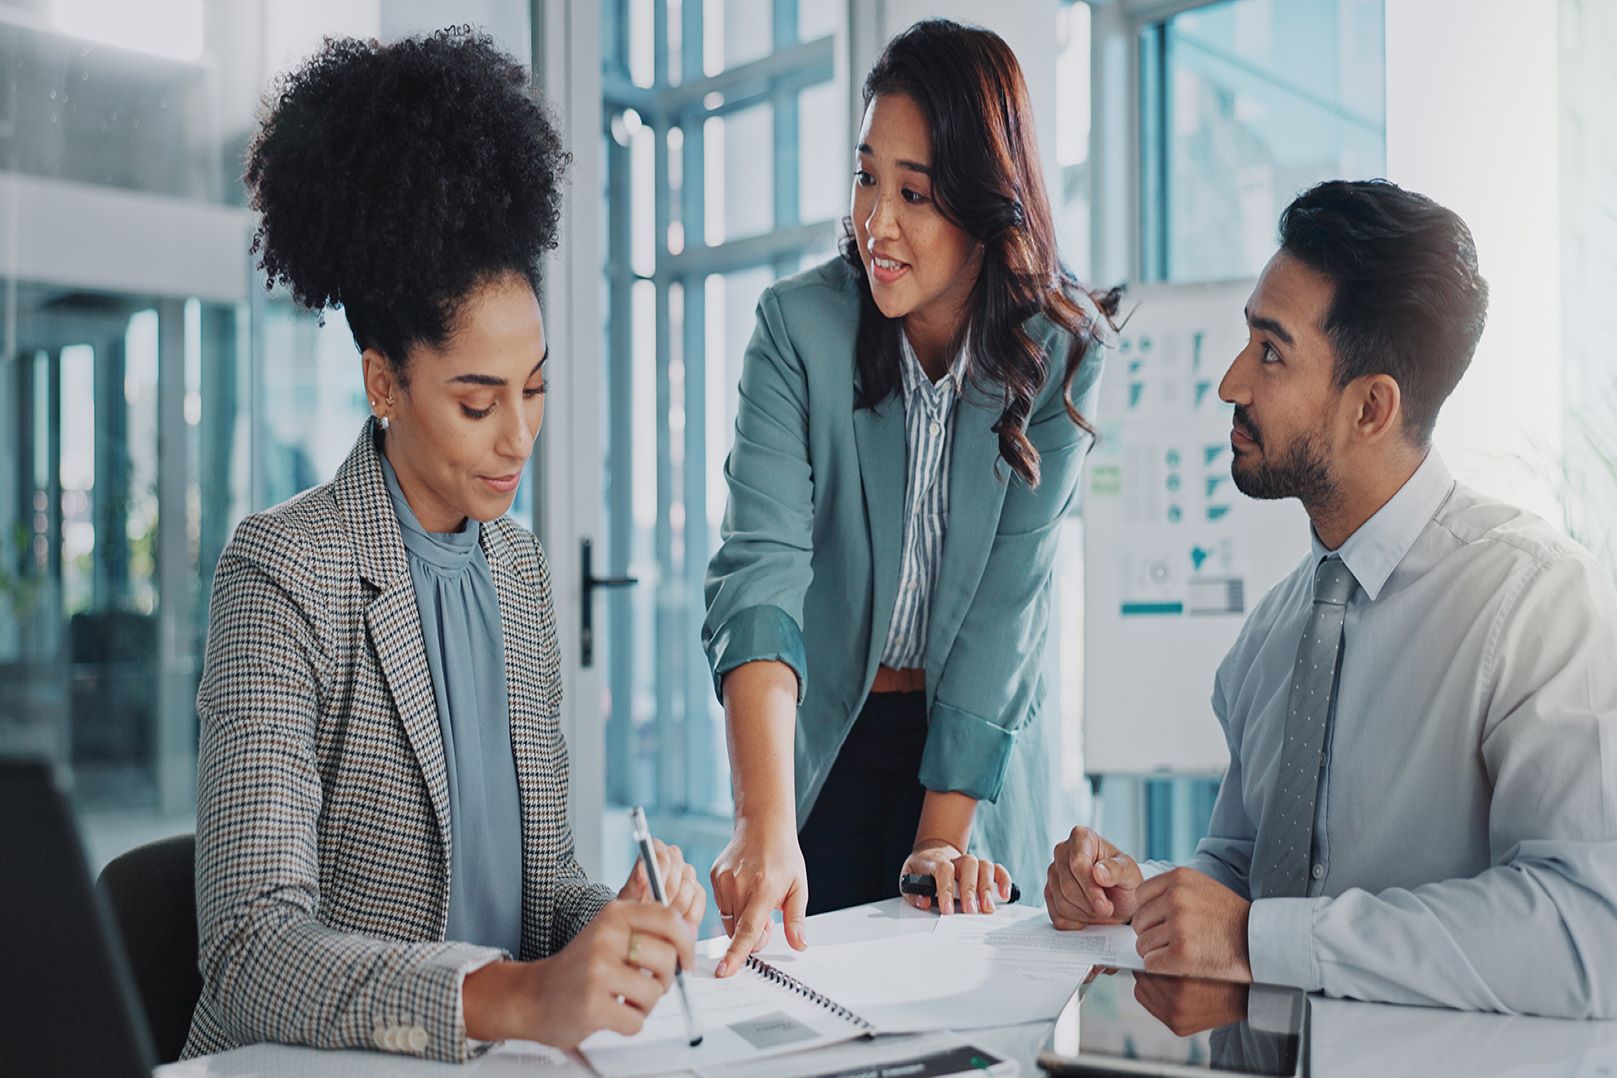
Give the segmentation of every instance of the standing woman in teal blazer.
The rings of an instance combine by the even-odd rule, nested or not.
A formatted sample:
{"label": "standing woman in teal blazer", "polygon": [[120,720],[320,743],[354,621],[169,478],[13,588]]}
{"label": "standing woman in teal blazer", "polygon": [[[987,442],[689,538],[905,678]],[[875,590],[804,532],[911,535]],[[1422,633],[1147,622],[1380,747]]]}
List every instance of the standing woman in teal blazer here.
{"label": "standing woman in teal blazer", "polygon": [[[743,367],[722,545],[709,566],[703,639],[726,715],[736,811],[735,834],[711,870],[715,901],[732,942],[721,976],[767,938],[770,911],[781,908],[790,945],[804,947],[802,916],[897,894],[900,872],[933,876],[940,912],[990,910],[1010,892],[1005,862],[1031,880],[1046,864],[1040,679],[1058,524],[1074,500],[1100,367],[1097,339],[1110,334],[1117,293],[1091,297],[1060,264],[1025,84],[1013,52],[989,31],[931,19],[893,39],[867,78],[843,256],[766,289]],[[978,810],[1006,794],[1000,811]]]}

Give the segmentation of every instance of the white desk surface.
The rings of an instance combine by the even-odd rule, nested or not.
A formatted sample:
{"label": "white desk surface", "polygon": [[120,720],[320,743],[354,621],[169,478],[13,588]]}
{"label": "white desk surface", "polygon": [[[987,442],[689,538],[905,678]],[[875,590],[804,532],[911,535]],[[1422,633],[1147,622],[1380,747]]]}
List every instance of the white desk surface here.
{"label": "white desk surface", "polygon": [[[1579,1076],[1617,1076],[1617,1021],[1591,1022],[1482,1014],[1312,998],[1312,1074],[1318,1078],[1351,1075]],[[280,1045],[258,1045],[158,1068],[153,1078],[415,1078],[511,1078],[540,1074],[557,1078],[587,1078],[594,1073],[577,1058],[545,1062],[532,1056],[492,1055],[465,1065],[432,1063],[397,1055],[358,1051],[331,1052]],[[810,918],[806,933],[812,944],[849,942],[901,932],[929,931],[936,914],[919,912],[896,900]],[[971,1043],[1021,1063],[1023,1075],[1039,1075],[1034,1060],[1048,1022],[961,1034]],[[790,1064],[811,1058],[827,1070],[871,1062],[872,1043],[854,1042],[799,1056],[762,1060],[749,1073],[777,1076]]]}

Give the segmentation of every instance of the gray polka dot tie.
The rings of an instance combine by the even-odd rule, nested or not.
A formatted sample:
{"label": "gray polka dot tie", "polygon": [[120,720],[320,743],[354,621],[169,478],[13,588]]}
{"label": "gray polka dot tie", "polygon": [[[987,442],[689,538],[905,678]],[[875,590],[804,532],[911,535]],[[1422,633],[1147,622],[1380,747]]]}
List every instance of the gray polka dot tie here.
{"label": "gray polka dot tie", "polygon": [[1315,810],[1320,778],[1325,763],[1324,740],[1336,688],[1346,606],[1357,588],[1357,581],[1339,557],[1324,558],[1315,572],[1313,606],[1299,645],[1297,663],[1293,675],[1279,769],[1272,797],[1259,824],[1254,854],[1252,882],[1254,897],[1305,897],[1311,877],[1323,876],[1322,868],[1312,861]]}

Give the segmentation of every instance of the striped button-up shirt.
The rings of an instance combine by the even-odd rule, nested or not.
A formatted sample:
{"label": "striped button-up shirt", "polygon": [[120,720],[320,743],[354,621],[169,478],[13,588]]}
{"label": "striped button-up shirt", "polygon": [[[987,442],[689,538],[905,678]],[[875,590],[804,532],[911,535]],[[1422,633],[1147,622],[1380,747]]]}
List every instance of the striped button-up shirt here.
{"label": "striped button-up shirt", "polygon": [[900,331],[901,365],[906,425],[907,467],[899,585],[891,623],[881,657],[881,664],[898,669],[923,666],[930,606],[948,522],[949,502],[948,479],[955,407],[966,365],[966,353],[962,348],[945,376],[934,383],[927,377],[905,333]]}

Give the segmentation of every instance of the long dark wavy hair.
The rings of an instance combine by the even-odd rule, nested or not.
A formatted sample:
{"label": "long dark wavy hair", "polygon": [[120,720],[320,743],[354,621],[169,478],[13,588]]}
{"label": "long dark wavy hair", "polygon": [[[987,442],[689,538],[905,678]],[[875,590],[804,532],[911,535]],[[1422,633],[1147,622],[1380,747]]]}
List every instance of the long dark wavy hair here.
{"label": "long dark wavy hair", "polygon": [[[1040,482],[1040,459],[1025,430],[1032,404],[1050,376],[1050,360],[1025,328],[1029,319],[1041,313],[1072,337],[1061,378],[1067,413],[1075,424],[1093,434],[1093,428],[1070,400],[1070,387],[1095,333],[1091,317],[1072,295],[1084,287],[1060,261],[1049,204],[1040,170],[1031,105],[1021,69],[1010,47],[994,32],[941,19],[920,21],[891,40],[863,83],[864,106],[880,94],[903,93],[915,101],[927,118],[932,138],[932,193],[944,217],[984,244],[983,265],[967,303],[969,315],[960,331],[968,352],[968,384],[1002,399],[1003,409],[994,427],[1003,461],[1030,487]],[[856,359],[856,408],[873,408],[901,389],[900,322],[883,316],[873,300],[850,217],[846,219],[839,251],[862,283]],[[1088,294],[1108,321],[1116,314],[1122,289]]]}

